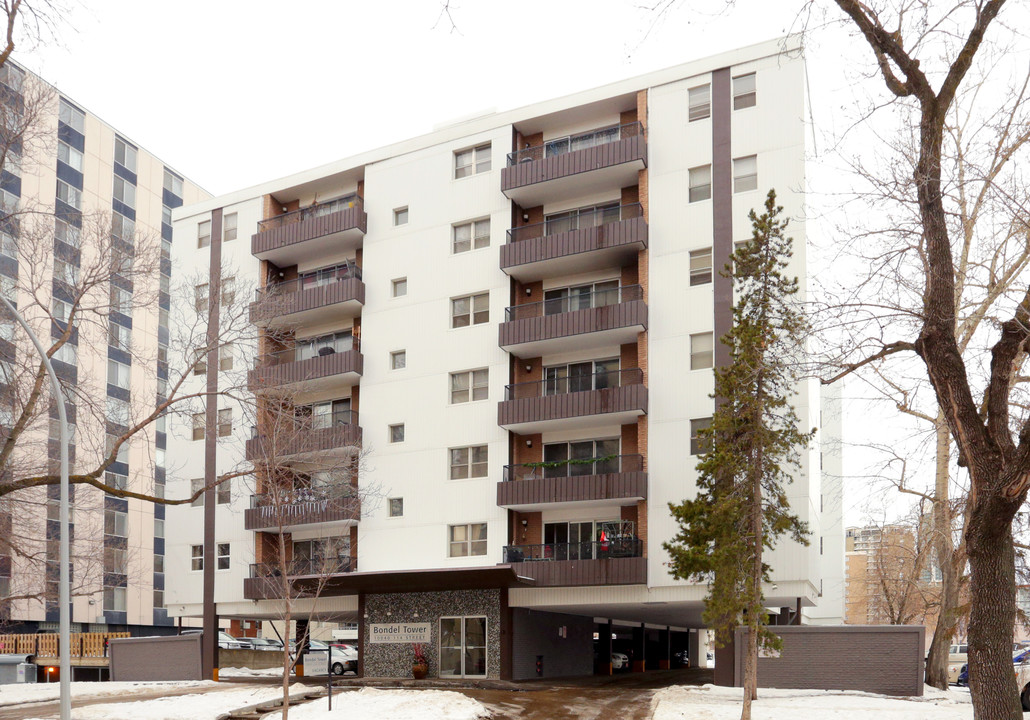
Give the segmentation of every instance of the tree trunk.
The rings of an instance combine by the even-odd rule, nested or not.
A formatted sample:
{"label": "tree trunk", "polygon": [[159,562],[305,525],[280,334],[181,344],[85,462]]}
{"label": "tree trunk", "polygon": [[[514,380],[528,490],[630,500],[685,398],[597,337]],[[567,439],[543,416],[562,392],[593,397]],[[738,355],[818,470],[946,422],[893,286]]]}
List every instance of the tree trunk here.
{"label": "tree trunk", "polygon": [[1015,556],[1010,523],[991,516],[996,513],[982,512],[982,517],[975,511],[967,531],[966,540],[970,571],[971,608],[968,641],[970,687],[976,720],[1022,720],[1023,714],[1015,678],[1011,653],[1015,618]]}
{"label": "tree trunk", "polygon": [[[284,629],[284,655],[283,660],[284,668],[282,682],[282,705],[281,720],[288,720],[290,672],[295,661],[291,660],[290,653],[290,628],[292,617],[292,605],[291,586],[287,561],[285,537],[281,526],[278,533],[278,562],[281,572],[280,576],[282,595],[284,603],[283,609]],[[297,642],[294,651],[295,655],[299,655],[301,648],[300,637]]]}
{"label": "tree trunk", "polygon": [[758,640],[757,622],[761,619],[752,613],[748,619],[745,647],[743,700],[741,720],[751,720],[751,713],[752,701],[757,698],[757,662]]}
{"label": "tree trunk", "polygon": [[[752,560],[751,572],[748,578],[746,594],[748,601],[746,654],[744,664],[742,720],[751,720],[751,703],[757,696],[758,625],[763,619],[761,608],[763,569],[762,559],[763,541],[762,485],[764,455],[760,446],[756,451],[750,471],[750,478],[752,494],[750,503],[749,524]],[[763,386],[761,372],[756,382],[756,396],[761,397]],[[760,408],[756,408],[756,419],[761,422]]]}
{"label": "tree trunk", "polygon": [[950,458],[951,436],[943,411],[939,410],[935,419],[936,447],[936,473],[933,511],[934,529],[933,546],[942,574],[942,583],[938,616],[927,658],[926,683],[934,687],[944,690],[948,689],[948,650],[953,640],[959,617],[958,607],[960,603],[960,577],[964,567],[964,556],[958,563],[952,535],[954,519],[950,501]]}

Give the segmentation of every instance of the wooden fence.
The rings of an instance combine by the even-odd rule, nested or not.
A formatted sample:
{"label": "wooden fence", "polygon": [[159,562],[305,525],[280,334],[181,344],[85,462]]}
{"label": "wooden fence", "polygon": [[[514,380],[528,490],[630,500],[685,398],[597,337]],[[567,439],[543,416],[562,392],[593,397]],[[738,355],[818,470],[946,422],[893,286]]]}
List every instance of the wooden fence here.
{"label": "wooden fence", "polygon": [[[29,654],[38,657],[58,657],[59,635],[55,633],[45,634],[12,634],[0,635],[0,653]],[[106,644],[109,639],[131,637],[127,632],[70,633],[70,657],[75,658],[102,658],[106,656]]]}

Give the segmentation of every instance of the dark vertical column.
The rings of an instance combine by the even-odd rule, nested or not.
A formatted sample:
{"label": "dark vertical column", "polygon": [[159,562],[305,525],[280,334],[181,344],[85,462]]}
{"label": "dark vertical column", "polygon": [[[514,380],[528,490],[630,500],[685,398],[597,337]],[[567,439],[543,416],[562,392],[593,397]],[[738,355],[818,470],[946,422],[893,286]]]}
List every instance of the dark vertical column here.
{"label": "dark vertical column", "polygon": [[646,640],[646,635],[645,626],[642,622],[639,627],[634,627],[632,637],[632,672],[642,672],[645,670]]}
{"label": "dark vertical column", "polygon": [[366,636],[366,630],[367,620],[365,616],[365,595],[364,591],[359,591],[358,598],[358,635],[357,639],[358,651],[358,660],[357,677],[363,678],[365,674]]}
{"label": "dark vertical column", "polygon": [[599,625],[599,660],[600,666],[598,669],[599,674],[612,675],[612,666],[611,662],[612,646],[612,633],[613,629],[612,622],[610,619],[605,623]]}
{"label": "dark vertical column", "polygon": [[707,660],[706,655],[706,649],[702,647],[701,639],[702,631],[699,629],[690,629],[686,634],[688,655],[690,667],[702,667],[702,660]]}
{"label": "dark vertical column", "polygon": [[306,619],[296,619],[295,624],[295,636],[296,640],[295,649],[295,654],[299,659],[296,665],[296,675],[298,678],[304,676],[304,656],[309,650],[309,639],[308,635],[309,627],[309,621]]}
{"label": "dark vertical column", "polygon": [[513,674],[513,653],[514,649],[512,613],[509,603],[509,589],[505,587],[499,589],[500,635],[500,680],[511,681]]}
{"label": "dark vertical column", "polygon": [[205,412],[205,451],[204,533],[202,671],[203,678],[215,678],[218,665],[218,621],[214,599],[215,583],[215,542],[217,433],[218,351],[220,296],[222,221],[222,209],[212,211],[210,254],[208,315],[206,342],[209,349],[206,368],[207,394]]}
{"label": "dark vertical column", "polygon": [[659,669],[671,669],[671,629],[667,627],[659,631],[659,646],[660,650],[659,665]]}
{"label": "dark vertical column", "polygon": [[793,625],[801,625],[802,613],[802,600],[799,596],[796,600],[796,611],[791,623]]}
{"label": "dark vertical column", "polygon": [[731,279],[723,277],[720,273],[729,261],[733,246],[732,213],[732,175],[731,120],[732,108],[730,68],[723,68],[712,73],[712,196],[713,218],[713,265],[715,360],[716,367],[723,367],[729,364],[729,349],[718,340],[732,328],[732,309],[733,299]]}
{"label": "dark vertical column", "polygon": [[735,682],[735,671],[736,659],[735,646],[732,639],[721,647],[716,644],[715,657],[714,684],[722,686],[733,687]]}

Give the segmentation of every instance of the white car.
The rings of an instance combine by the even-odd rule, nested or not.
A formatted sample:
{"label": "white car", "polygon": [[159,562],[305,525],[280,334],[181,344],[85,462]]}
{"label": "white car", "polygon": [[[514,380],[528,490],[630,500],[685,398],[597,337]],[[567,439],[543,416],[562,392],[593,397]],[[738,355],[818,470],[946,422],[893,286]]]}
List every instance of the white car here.
{"label": "white car", "polygon": [[622,653],[614,652],[611,655],[611,662],[613,670],[616,670],[628,668],[629,660],[628,656]]}
{"label": "white car", "polygon": [[342,675],[347,671],[357,672],[358,664],[358,654],[356,648],[350,645],[344,644],[334,644],[330,646],[330,670],[332,675]]}

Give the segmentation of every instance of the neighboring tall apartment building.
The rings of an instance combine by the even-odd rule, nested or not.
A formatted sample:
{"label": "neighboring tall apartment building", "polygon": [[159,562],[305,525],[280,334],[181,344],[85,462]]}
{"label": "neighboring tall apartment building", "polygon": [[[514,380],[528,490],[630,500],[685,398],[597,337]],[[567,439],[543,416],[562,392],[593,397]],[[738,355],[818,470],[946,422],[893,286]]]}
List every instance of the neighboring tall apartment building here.
{"label": "neighboring tall apartment building", "polygon": [[[731,326],[732,287],[721,273],[735,244],[751,237],[747,216],[772,187],[791,218],[804,216],[806,84],[801,47],[792,39],[758,45],[504,113],[490,115],[188,207],[175,212],[175,272],[199,274],[196,298],[218,303],[217,282],[259,287],[252,318],[265,332],[258,346],[232,348],[224,354],[233,371],[254,360],[249,390],[293,407],[301,433],[275,451],[295,485],[287,508],[272,507],[260,469],[256,488],[237,480],[212,515],[214,548],[205,553],[203,508],[170,508],[177,534],[169,543],[169,610],[173,615],[200,616],[204,564],[215,562],[215,600],[219,617],[275,619],[280,615],[277,528],[284,514],[290,576],[298,587],[322,584],[315,569],[330,569],[318,600],[298,599],[295,616],[359,622],[362,673],[373,677],[410,673],[409,640],[429,641],[431,675],[517,678],[590,673],[596,636],[605,668],[612,635],[639,669],[667,664],[670,646],[688,649],[695,661],[705,585],[672,579],[662,545],[677,531],[667,506],[695,493],[698,433],[712,418],[713,367],[728,361],[719,339]],[[774,581],[765,590],[779,621],[839,622],[842,615],[842,544],[839,449],[826,434],[841,427],[838,410],[806,451],[788,498],[814,535],[808,547],[785,541],[767,557]],[[276,440],[265,416],[252,425],[235,401],[221,400],[170,436],[169,491],[181,496],[251,462],[261,465]],[[795,396],[801,427],[820,426],[820,387],[806,380]],[[806,226],[796,218],[791,269],[806,287]],[[357,493],[322,468],[342,461],[360,453]],[[210,359],[196,387],[225,387],[233,381]]]}
{"label": "neighboring tall apartment building", "polygon": [[[56,372],[70,388],[67,410],[72,431],[71,472],[92,470],[130,420],[150,414],[166,390],[172,208],[206,199],[209,195],[77,103],[9,60],[0,69],[0,96],[7,133],[24,125],[25,133],[3,144],[5,152],[0,193],[5,219],[0,230],[0,287],[36,328],[44,343],[61,336],[80,289],[91,288],[77,330],[52,358]],[[72,485],[72,631],[124,630],[139,634],[172,625],[164,606],[165,507],[141,500],[113,497],[86,485]],[[25,632],[57,629],[58,485],[7,494],[0,505],[0,520],[8,542],[0,545],[0,624]],[[124,444],[103,479],[112,486],[147,494],[164,492],[167,437],[163,423]],[[27,429],[6,466],[11,474],[58,470],[60,432],[56,404],[51,404],[49,425],[45,417]],[[6,319],[0,326],[4,384],[23,367],[34,372],[39,359],[24,334]],[[129,269],[143,242],[155,252],[149,261],[153,276],[126,278],[133,270],[115,271],[93,285],[100,253],[117,254]],[[3,426],[18,417],[31,380],[22,377],[11,408],[11,393],[4,391]],[[41,312],[49,307],[53,322]]]}

